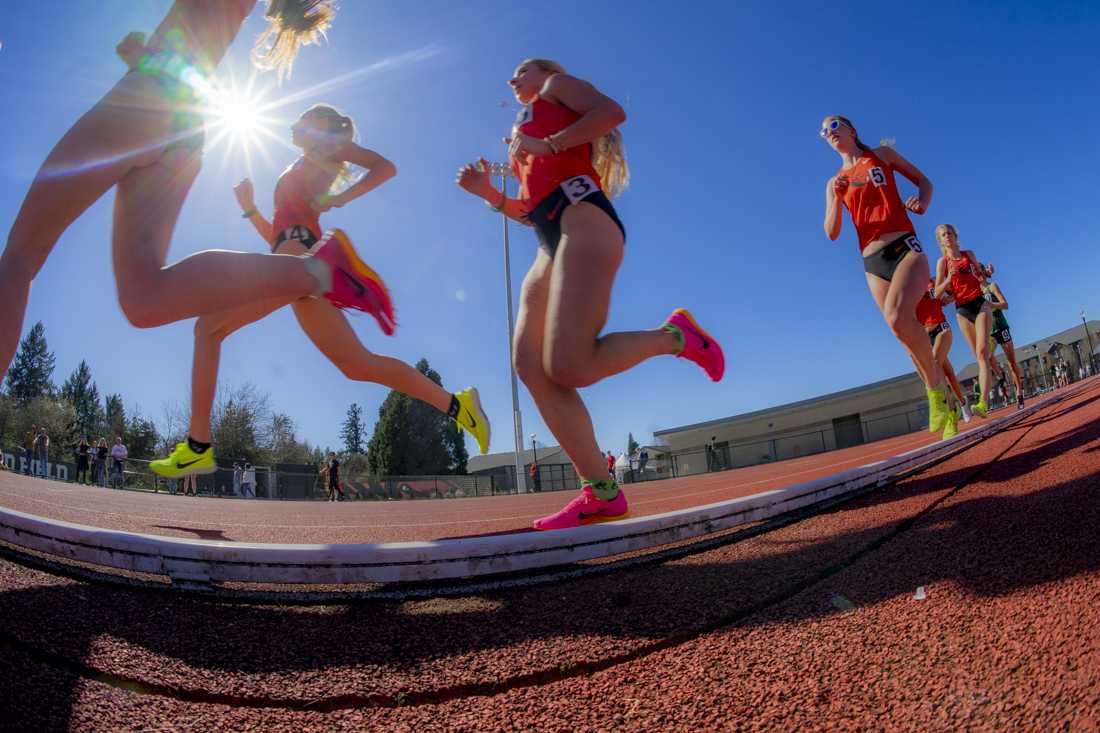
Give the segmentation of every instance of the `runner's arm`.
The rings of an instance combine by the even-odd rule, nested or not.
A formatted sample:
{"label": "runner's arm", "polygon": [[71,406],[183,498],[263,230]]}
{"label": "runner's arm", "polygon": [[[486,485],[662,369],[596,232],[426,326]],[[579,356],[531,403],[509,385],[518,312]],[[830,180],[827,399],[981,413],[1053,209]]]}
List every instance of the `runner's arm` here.
{"label": "runner's arm", "polygon": [[909,210],[919,214],[924,214],[930,205],[933,193],[933,185],[929,178],[925,175],[913,164],[892,148],[883,145],[874,151],[877,156],[918,187],[918,196],[907,199],[905,205]]}
{"label": "runner's arm", "polygon": [[999,302],[995,303],[991,303],[991,307],[995,310],[1008,310],[1009,305],[998,284],[996,283],[990,283],[990,291],[998,298]]}
{"label": "runner's arm", "polygon": [[375,151],[361,147],[354,143],[348,143],[342,154],[345,162],[368,170],[368,174],[341,193],[331,196],[323,195],[315,208],[322,211],[343,206],[375,189],[396,175],[397,171],[396,165]]}

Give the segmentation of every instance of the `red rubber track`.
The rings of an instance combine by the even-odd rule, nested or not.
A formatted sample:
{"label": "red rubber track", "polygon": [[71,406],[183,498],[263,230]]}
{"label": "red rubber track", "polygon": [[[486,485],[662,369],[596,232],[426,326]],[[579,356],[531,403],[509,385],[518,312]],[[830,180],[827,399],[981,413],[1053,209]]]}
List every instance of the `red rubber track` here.
{"label": "red rubber track", "polygon": [[0,718],[18,730],[507,730],[1098,730],[1100,719],[1100,383],[911,478],[787,526],[687,557],[564,582],[461,598],[298,607],[229,603],[71,580],[0,560]]}
{"label": "red rubber track", "polygon": [[[446,500],[378,502],[281,502],[210,498],[111,490],[0,473],[0,506],[45,517],[111,529],[158,535],[245,542],[306,543],[374,543],[463,537],[530,529],[532,520],[560,509],[573,495],[573,491]],[[651,515],[749,495],[818,478],[863,465],[935,442],[940,437],[923,431],[849,449],[741,469],[626,486],[633,517]],[[977,420],[961,428],[977,427]]]}

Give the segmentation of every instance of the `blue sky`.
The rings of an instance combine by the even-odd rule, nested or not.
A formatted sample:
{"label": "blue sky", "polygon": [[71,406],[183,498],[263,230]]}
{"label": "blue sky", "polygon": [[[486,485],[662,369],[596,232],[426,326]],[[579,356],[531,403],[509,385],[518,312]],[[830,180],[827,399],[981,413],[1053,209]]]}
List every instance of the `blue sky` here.
{"label": "blue sky", "polygon": [[[1100,317],[1100,249],[1096,245],[1100,112],[1099,4],[1082,2],[928,4],[727,2],[677,4],[564,2],[555,5],[344,1],[326,46],[305,49],[290,80],[272,95],[306,94],[282,110],[281,138],[293,117],[315,101],[334,103],[355,118],[363,141],[398,164],[397,179],[322,221],[345,229],[394,292],[400,325],[396,338],[383,337],[369,317],[354,321],[368,348],[413,362],[425,355],[452,389],[477,384],[495,428],[492,451],[511,449],[511,413],[499,219],[452,183],[458,166],[481,155],[498,158],[515,109],[505,83],[517,62],[528,56],[552,57],[623,104],[629,116],[623,128],[634,181],[616,205],[628,231],[627,252],[614,295],[608,329],[652,328],[675,307],[686,306],[725,345],[729,372],[718,386],[682,359],[660,358],[584,391],[602,447],[621,450],[629,431],[643,441],[653,430],[735,414],[900,374],[912,365],[885,327],[868,294],[850,221],[834,244],[821,229],[824,183],[839,161],[815,133],[824,114],[850,116],[866,141],[887,137],[936,184],[931,210],[914,224],[933,253],[935,224],[954,222],[964,244],[998,267],[1014,334],[1021,342],[1071,326],[1081,309]],[[8,97],[0,135],[0,220],[11,221],[38,165],[62,133],[117,80],[122,70],[113,47],[128,30],[151,31],[170,4],[165,0],[55,0],[19,6],[0,28],[0,81]],[[191,322],[143,331],[130,327],[118,309],[109,259],[111,193],[68,230],[35,283],[25,326],[44,320],[61,382],[84,357],[103,393],[121,392],[131,408],[159,420],[165,403],[187,402],[191,353]],[[372,426],[386,389],[347,381],[315,350],[287,308],[231,337],[223,350],[222,378],[253,383],[296,420],[299,438],[335,446],[347,406],[358,401]],[[212,147],[176,230],[170,260],[207,248],[266,249],[240,215],[230,185],[250,173],[262,208],[270,217],[274,180],[294,156],[284,145],[268,144],[268,161]],[[223,70],[247,75],[248,50],[263,21],[257,9],[234,44]],[[513,286],[517,290],[536,248],[530,229],[512,228]],[[554,442],[521,387],[525,434]],[[315,93],[314,86],[387,59],[404,59]],[[958,367],[971,360],[960,337],[951,355]]]}

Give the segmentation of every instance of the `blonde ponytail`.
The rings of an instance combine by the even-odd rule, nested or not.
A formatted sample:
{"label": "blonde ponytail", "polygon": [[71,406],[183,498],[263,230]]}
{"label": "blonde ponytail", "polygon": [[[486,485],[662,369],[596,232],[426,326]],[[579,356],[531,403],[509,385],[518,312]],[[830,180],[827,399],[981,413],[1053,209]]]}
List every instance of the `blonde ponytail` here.
{"label": "blonde ponytail", "polygon": [[276,71],[280,82],[290,75],[295,58],[302,46],[317,43],[324,38],[326,30],[330,27],[335,11],[334,0],[269,0],[266,15],[270,24],[266,31],[257,39],[252,51],[252,62],[257,68]]}
{"label": "blonde ponytail", "polygon": [[[603,184],[606,193],[612,197],[619,196],[628,185],[630,176],[621,132],[616,128],[592,143],[592,163]],[[567,73],[560,63],[546,59],[527,59],[522,63],[534,65],[545,71],[555,73]]]}

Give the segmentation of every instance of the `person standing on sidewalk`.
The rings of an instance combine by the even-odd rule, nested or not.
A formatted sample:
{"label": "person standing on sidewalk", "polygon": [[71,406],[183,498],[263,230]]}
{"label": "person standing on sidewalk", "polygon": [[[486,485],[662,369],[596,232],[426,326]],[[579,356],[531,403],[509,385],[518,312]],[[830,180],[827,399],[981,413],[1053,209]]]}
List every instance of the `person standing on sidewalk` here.
{"label": "person standing on sidewalk", "polygon": [[48,452],[50,440],[45,427],[41,427],[34,441],[34,456],[39,462],[40,476],[44,478],[48,477]]}

